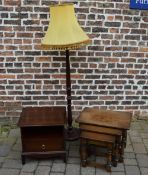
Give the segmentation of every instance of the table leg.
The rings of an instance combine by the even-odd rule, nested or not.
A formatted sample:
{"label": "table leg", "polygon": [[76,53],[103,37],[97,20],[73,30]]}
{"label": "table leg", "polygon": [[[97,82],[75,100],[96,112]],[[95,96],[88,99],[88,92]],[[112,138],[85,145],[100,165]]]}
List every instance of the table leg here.
{"label": "table leg", "polygon": [[109,172],[111,172],[112,160],[112,151],[109,147],[108,149],[107,158],[106,170]]}
{"label": "table leg", "polygon": [[127,130],[124,130],[123,132],[123,136],[124,148],[126,148],[127,142]]}
{"label": "table leg", "polygon": [[81,137],[80,146],[80,154],[82,166],[85,167],[87,163],[87,144],[86,139],[82,139]]}
{"label": "table leg", "polygon": [[127,131],[125,130],[123,130],[122,133],[122,138],[120,146],[120,157],[119,161],[122,162],[124,161],[124,150],[126,146],[127,135]]}
{"label": "table leg", "polygon": [[113,156],[113,166],[116,167],[117,167],[117,165],[119,161],[119,150],[120,146],[121,142],[120,144],[121,140],[121,136],[117,136],[119,137],[116,137],[115,147],[113,153],[114,153]]}

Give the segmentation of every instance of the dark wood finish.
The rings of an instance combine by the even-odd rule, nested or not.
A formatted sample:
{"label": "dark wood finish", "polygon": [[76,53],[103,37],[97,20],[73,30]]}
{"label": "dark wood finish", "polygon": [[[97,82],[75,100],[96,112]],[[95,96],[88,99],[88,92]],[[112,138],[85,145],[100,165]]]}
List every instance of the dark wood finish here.
{"label": "dark wood finish", "polygon": [[40,126],[55,126],[64,125],[66,121],[66,111],[65,107],[25,107],[27,108],[23,108],[22,111],[20,119],[18,123],[18,126],[21,127]]}
{"label": "dark wood finish", "polygon": [[88,146],[90,145],[94,145],[103,147],[107,148],[107,155],[106,153],[107,162],[105,166],[107,171],[110,172],[111,172],[112,160],[112,159],[114,152],[113,152],[115,145],[115,136],[111,135],[98,133],[94,132],[84,131],[86,130],[81,130],[81,136],[80,134],[81,141],[80,150],[81,160],[82,166],[90,165],[94,164],[92,165],[99,167],[97,166],[103,167],[103,165],[101,164],[96,163],[87,161],[88,155],[89,155],[88,150]]}
{"label": "dark wood finish", "polygon": [[23,108],[20,119],[18,123],[18,127],[19,126],[21,130],[22,148],[22,162],[24,165],[25,161],[25,157],[28,156],[43,157],[52,157],[59,156],[63,158],[65,162],[66,161],[66,157],[65,142],[64,127],[66,118],[66,111],[65,107],[25,107],[27,108]]}
{"label": "dark wood finish", "polygon": [[95,125],[100,126],[111,128],[121,129],[125,129],[126,130],[130,128],[131,118],[132,120],[132,114],[127,112],[122,112],[107,110],[101,110],[94,108],[85,108],[81,113],[77,120],[79,123]]}
{"label": "dark wood finish", "polygon": [[72,128],[72,118],[71,103],[71,82],[70,71],[70,67],[69,54],[69,50],[66,50],[66,82],[67,96],[67,104],[68,118],[68,127],[69,129]]}
{"label": "dark wood finish", "polygon": [[120,158],[120,161],[123,159],[124,149],[122,149],[122,147],[121,143],[123,144],[125,144],[121,142],[122,136],[122,130],[120,129],[111,128],[103,127],[100,126],[80,123],[80,127],[82,131],[84,131],[82,130],[91,132],[95,133],[93,132],[99,133],[111,135],[115,136],[116,140],[115,139],[116,144],[115,142],[115,147],[112,157],[113,166],[115,166],[116,167],[119,160]]}
{"label": "dark wood finish", "polygon": [[80,135],[81,138],[90,139],[88,140],[98,141],[110,143],[115,143],[115,137],[111,135],[109,135],[97,133],[85,131],[82,131]]}
{"label": "dark wood finish", "polygon": [[121,129],[116,129],[112,128],[104,127],[93,125],[80,123],[80,128],[83,130],[94,132],[108,134],[112,135],[116,135],[121,136],[122,134],[122,133]]}
{"label": "dark wood finish", "polygon": [[66,53],[66,85],[67,101],[67,115],[68,127],[65,133],[66,140],[71,141],[79,139],[79,133],[80,133],[78,128],[74,128],[72,125],[72,115],[71,100],[71,83],[70,68],[70,64],[69,51],[67,48]]}
{"label": "dark wood finish", "polygon": [[[118,140],[121,142],[118,142],[120,155],[119,157],[119,161],[122,162],[123,162],[124,158],[124,149],[126,146],[127,135],[127,131],[130,127],[132,116],[132,114],[128,112],[122,112],[107,110],[101,110],[97,108],[85,108],[81,113],[79,117],[78,117],[76,121],[79,122],[80,126],[85,127],[87,127],[83,125],[90,125],[90,129],[94,130],[99,130],[102,134],[103,132],[107,134],[110,130],[110,135],[114,134],[118,136],[122,131],[122,138],[118,137]],[[119,134],[118,131],[119,130],[120,130]],[[95,128],[99,127],[98,128],[98,129]],[[114,130],[115,129],[116,129],[118,130]],[[121,141],[119,140],[122,139]],[[89,128],[88,126],[87,128]],[[97,132],[99,131],[95,131]]]}

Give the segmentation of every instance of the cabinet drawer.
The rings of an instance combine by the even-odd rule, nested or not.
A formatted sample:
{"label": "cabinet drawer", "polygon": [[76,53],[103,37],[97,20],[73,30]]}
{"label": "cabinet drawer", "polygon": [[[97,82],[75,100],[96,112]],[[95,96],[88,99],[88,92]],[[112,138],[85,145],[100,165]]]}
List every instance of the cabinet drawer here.
{"label": "cabinet drawer", "polygon": [[64,141],[61,139],[55,138],[51,140],[49,139],[51,138],[45,139],[46,138],[40,139],[42,138],[36,139],[38,138],[34,138],[30,139],[23,139],[22,143],[23,142],[22,146],[23,144],[23,151],[26,152],[41,152],[56,151],[64,150]]}
{"label": "cabinet drawer", "polygon": [[63,150],[65,149],[64,145],[65,141],[64,136],[64,127],[62,126],[60,127],[29,127],[21,128],[22,140],[22,146],[23,152],[40,152],[57,151]]}

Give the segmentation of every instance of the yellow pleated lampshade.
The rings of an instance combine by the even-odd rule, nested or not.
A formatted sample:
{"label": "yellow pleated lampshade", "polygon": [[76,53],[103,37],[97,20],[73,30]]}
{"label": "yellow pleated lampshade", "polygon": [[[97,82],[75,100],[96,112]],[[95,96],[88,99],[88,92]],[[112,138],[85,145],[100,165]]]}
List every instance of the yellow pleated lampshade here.
{"label": "yellow pleated lampshade", "polygon": [[66,50],[78,48],[89,43],[90,43],[90,39],[82,29],[79,24],[75,15],[74,8],[74,4],[70,3],[71,4],[62,4],[54,5],[50,7],[50,22],[46,33],[43,39],[42,40],[42,44],[45,48],[54,49],[59,49]]}

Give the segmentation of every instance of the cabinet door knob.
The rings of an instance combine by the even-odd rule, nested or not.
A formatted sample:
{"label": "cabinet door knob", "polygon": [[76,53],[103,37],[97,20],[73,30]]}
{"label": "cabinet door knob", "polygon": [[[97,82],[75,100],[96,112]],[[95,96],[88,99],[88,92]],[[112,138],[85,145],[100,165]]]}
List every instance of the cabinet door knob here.
{"label": "cabinet door knob", "polygon": [[45,150],[45,145],[44,144],[41,146],[42,150]]}

